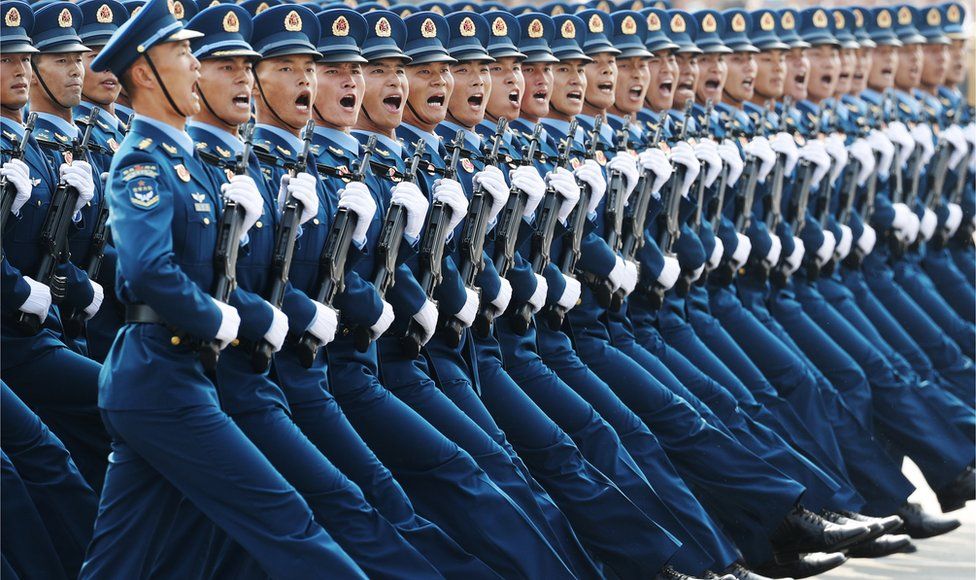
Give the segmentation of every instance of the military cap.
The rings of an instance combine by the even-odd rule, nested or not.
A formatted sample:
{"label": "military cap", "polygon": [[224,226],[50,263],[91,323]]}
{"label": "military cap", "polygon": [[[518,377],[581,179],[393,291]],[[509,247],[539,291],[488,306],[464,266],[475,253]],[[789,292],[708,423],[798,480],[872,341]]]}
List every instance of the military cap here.
{"label": "military cap", "polygon": [[957,2],[949,2],[940,6],[943,14],[943,30],[950,39],[966,39],[964,32],[963,25],[965,18],[965,9],[963,5]]}
{"label": "military cap", "polygon": [[805,42],[798,33],[799,14],[797,10],[790,8],[785,8],[777,11],[777,15],[776,32],[781,41],[787,44],[792,48],[806,48],[810,47],[809,43]]}
{"label": "military cap", "polygon": [[462,1],[451,4],[450,9],[450,13],[457,12],[474,12],[481,13],[484,9],[479,3],[470,1]]}
{"label": "military cap", "polygon": [[662,10],[669,10],[673,8],[673,6],[670,0],[656,0],[649,4],[649,8],[650,7],[656,8]]}
{"label": "military cap", "polygon": [[385,10],[389,8],[378,2],[364,2],[356,5],[353,9],[360,14],[365,14],[372,11],[377,10]]}
{"label": "military cap", "polygon": [[82,13],[82,25],[78,27],[79,36],[85,45],[91,47],[99,47],[107,43],[112,34],[128,19],[128,13],[123,5],[116,0],[84,0],[77,4]]}
{"label": "military cap", "polygon": [[273,7],[282,5],[283,4],[282,0],[245,0],[239,4],[245,8],[252,17],[257,15]]}
{"label": "military cap", "polygon": [[319,41],[320,30],[317,18],[311,10],[303,5],[283,4],[266,10],[253,17],[253,32],[251,42],[252,46],[264,59],[296,55],[308,55],[317,59],[323,56],[315,49]]}
{"label": "military cap", "polygon": [[574,14],[574,9],[568,4],[559,0],[547,3],[542,5],[539,9],[539,11],[552,17],[564,14]]}
{"label": "military cap", "polygon": [[747,11],[740,9],[723,10],[724,24],[719,30],[724,44],[733,50],[733,52],[759,52],[759,49],[751,43],[749,36],[750,32],[750,18]]}
{"label": "military cap", "polygon": [[501,11],[508,12],[515,16],[514,12],[509,10],[503,3],[495,1],[488,1],[490,2],[477,3],[476,5],[478,6],[477,10],[482,13],[490,11]]}
{"label": "military cap", "polygon": [[666,25],[665,30],[668,36],[678,47],[674,52],[681,53],[689,53],[700,54],[703,52],[694,41],[697,33],[697,22],[693,15],[683,10],[672,9],[666,11],[665,19]]}
{"label": "military cap", "polygon": [[537,11],[536,7],[529,5],[524,5],[512,8],[508,8],[503,6],[499,9],[508,11],[517,17],[523,14],[531,13]]}
{"label": "military cap", "polygon": [[613,29],[613,24],[609,13],[596,9],[586,9],[575,14],[584,23],[586,30],[582,47],[585,53],[589,56],[603,53],[620,54],[619,50],[613,46],[610,36]]}
{"label": "military cap", "polygon": [[891,8],[887,7],[878,7],[870,10],[867,26],[870,37],[877,45],[894,46],[901,46],[902,44],[895,32],[894,25],[894,14]]}
{"label": "military cap", "polygon": [[57,1],[45,4],[39,7],[34,14],[34,24],[31,37],[37,50],[41,53],[54,53],[87,52],[91,49],[83,45],[77,30],[83,23],[82,11],[77,5],[69,2]]}
{"label": "military cap", "polygon": [[187,25],[188,29],[200,32],[203,36],[191,40],[191,50],[197,59],[232,57],[240,56],[249,57],[261,57],[250,45],[253,29],[252,19],[243,7],[232,4],[217,4],[198,13]]}
{"label": "military cap", "polygon": [[949,44],[951,39],[944,33],[943,24],[943,12],[939,6],[930,6],[918,9],[913,8],[915,26],[925,39],[926,44]]}
{"label": "military cap", "polygon": [[652,55],[646,48],[645,41],[647,34],[646,20],[639,12],[631,10],[618,10],[610,14],[613,26],[611,37],[611,42],[620,52],[619,58],[648,57]]}
{"label": "military cap", "polygon": [[121,0],[121,3],[126,10],[129,18],[133,17],[143,8],[146,3],[146,0]]}
{"label": "military cap", "polygon": [[[583,4],[584,9],[590,9],[602,11],[609,14],[621,8],[610,0],[590,0]],[[577,15],[583,10],[577,7]]]}
{"label": "military cap", "polygon": [[417,10],[424,12],[433,12],[438,15],[445,16],[451,12],[452,12],[452,8],[448,3],[440,1],[428,1],[418,5]]}
{"label": "military cap", "polygon": [[645,46],[649,52],[655,52],[665,50],[673,50],[679,48],[679,45],[673,42],[668,36],[667,29],[668,14],[664,9],[654,8],[647,8],[639,12],[644,19],[647,30],[645,41]]}
{"label": "military cap", "polygon": [[876,43],[872,40],[868,31],[867,24],[871,17],[869,10],[861,7],[852,7],[850,10],[853,17],[852,29],[856,39],[860,46],[864,48],[872,48],[876,47]]}
{"label": "military cap", "polygon": [[519,46],[521,35],[518,19],[507,11],[494,10],[481,13],[488,24],[489,32],[486,49],[491,56],[496,59],[509,57],[526,58],[525,54],[519,51]]}
{"label": "military cap", "polygon": [[778,18],[778,14],[773,10],[769,9],[760,9],[750,12],[750,32],[749,36],[752,44],[762,51],[767,50],[785,50],[791,47],[780,39],[776,31]]}
{"label": "military cap", "polygon": [[449,39],[448,50],[451,56],[460,61],[494,61],[486,49],[489,33],[489,25],[485,18],[480,14],[469,12],[455,12],[446,17],[449,33]]}
{"label": "military cap", "polygon": [[394,5],[389,8],[389,11],[392,12],[401,18],[405,18],[409,16],[414,13],[419,11],[416,5],[400,3]]}
{"label": "military cap", "polygon": [[831,10],[834,23],[833,29],[833,33],[842,48],[851,48],[855,49],[860,47],[853,30],[854,19],[854,15],[851,10],[844,8],[835,8]]}
{"label": "military cap", "polygon": [[585,42],[586,28],[582,20],[575,15],[563,14],[553,17],[553,23],[555,31],[551,45],[552,53],[559,61],[576,60],[589,61],[593,60],[583,52],[582,46]]}
{"label": "military cap", "polygon": [[529,12],[517,16],[520,35],[518,49],[526,55],[525,63],[547,63],[558,62],[559,58],[554,57],[551,46],[555,33],[555,26],[551,17],[543,13]]}
{"label": "military cap", "polygon": [[367,23],[367,34],[362,46],[362,56],[370,61],[392,58],[399,58],[409,63],[410,57],[403,52],[402,48],[406,38],[406,28],[402,19],[392,12],[377,10],[364,15]]}
{"label": "military cap", "polygon": [[403,46],[403,50],[412,60],[412,64],[422,64],[436,62],[445,62],[452,63],[457,61],[449,53],[447,47],[450,36],[446,19],[442,16],[433,12],[421,11],[413,14],[403,19],[406,30],[406,36]]}
{"label": "military cap", "polygon": [[346,7],[325,10],[317,14],[320,31],[320,36],[317,47],[318,52],[322,55],[318,62],[329,63],[365,63],[366,59],[362,56],[360,47],[366,36],[366,19],[354,9]]}
{"label": "military cap", "polygon": [[207,8],[222,4],[237,4],[231,0],[199,0],[197,3],[197,8],[201,11]]}
{"label": "military cap", "polygon": [[924,44],[927,40],[918,30],[915,26],[915,16],[916,12],[910,5],[902,5],[895,8],[895,33],[903,45],[918,44]]}
{"label": "military cap", "polygon": [[178,20],[185,26],[199,11],[199,7],[194,0],[172,0],[170,10],[176,18]]}
{"label": "military cap", "polygon": [[119,76],[134,62],[153,47],[159,44],[193,39],[202,35],[198,32],[186,29],[170,10],[168,0],[150,0],[115,32],[102,50],[91,63],[91,69],[96,72],[108,70]]}
{"label": "military cap", "polygon": [[832,18],[831,18],[829,9],[819,8],[806,8],[800,12],[800,29],[799,33],[802,38],[813,46],[830,45],[840,45],[833,34]]}
{"label": "military cap", "polygon": [[646,8],[650,7],[650,3],[643,0],[621,0],[618,4],[618,10],[629,10],[638,12]]}
{"label": "military cap", "polygon": [[22,54],[39,52],[34,46],[30,34],[32,30],[34,21],[33,9],[27,3],[16,0],[0,1],[0,11],[3,15],[3,20],[0,24],[0,53],[15,53]]}
{"label": "military cap", "polygon": [[698,11],[693,14],[697,24],[696,28],[697,34],[695,41],[697,46],[706,54],[724,53],[725,54],[733,52],[731,48],[727,47],[724,43],[719,33],[724,26],[724,17],[719,11],[709,9]]}

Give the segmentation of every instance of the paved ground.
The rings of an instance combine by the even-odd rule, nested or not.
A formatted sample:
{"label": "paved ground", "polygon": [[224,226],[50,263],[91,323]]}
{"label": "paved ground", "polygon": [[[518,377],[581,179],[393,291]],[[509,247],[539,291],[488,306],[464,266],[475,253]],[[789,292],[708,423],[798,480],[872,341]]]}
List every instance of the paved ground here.
{"label": "paved ground", "polygon": [[[916,541],[918,552],[911,554],[901,554],[877,560],[855,559],[829,573],[818,577],[833,580],[887,579],[896,580],[974,580],[976,576],[976,502],[970,502],[967,507],[951,514],[963,521],[962,527],[946,535],[930,539]],[[910,500],[919,502],[928,509],[938,511],[938,505],[934,495],[927,487],[916,467],[907,461],[904,470],[909,479],[919,488]]]}

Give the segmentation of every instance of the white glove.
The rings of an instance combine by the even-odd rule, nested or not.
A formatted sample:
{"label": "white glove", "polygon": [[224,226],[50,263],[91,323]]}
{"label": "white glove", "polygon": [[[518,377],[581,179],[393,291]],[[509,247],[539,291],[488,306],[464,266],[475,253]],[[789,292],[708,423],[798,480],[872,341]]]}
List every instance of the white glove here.
{"label": "white glove", "polygon": [[913,242],[917,235],[919,226],[919,221],[917,217],[907,205],[903,203],[894,203],[892,206],[895,214],[893,219],[892,226],[898,239],[906,243],[910,238]]}
{"label": "white glove", "polygon": [[899,158],[895,161],[902,167],[906,164],[913,151],[915,146],[915,142],[904,123],[900,121],[893,121],[888,123],[887,127],[885,128],[884,133],[894,145],[900,146]]}
{"label": "white glove", "polygon": [[887,136],[879,130],[874,129],[867,135],[867,141],[873,150],[879,153],[880,157],[877,161],[877,169],[879,176],[883,179],[887,179],[890,173],[891,165],[894,155],[894,146]]}
{"label": "white glove", "polygon": [[62,164],[60,167],[60,176],[63,181],[78,191],[78,198],[73,209],[73,215],[76,213],[94,198],[94,183],[91,165],[85,161],[81,160],[77,160],[70,164]]}
{"label": "white glove", "polygon": [[313,303],[316,309],[316,314],[307,331],[315,336],[323,345],[327,345],[335,338],[335,334],[339,324],[338,313],[333,309],[323,304],[313,300]]}
{"label": "white glove", "polygon": [[877,238],[876,231],[870,226],[864,223],[862,232],[857,241],[857,246],[863,256],[867,256],[873,251]]}
{"label": "white glove", "polygon": [[565,224],[569,216],[578,203],[580,195],[580,189],[573,174],[569,170],[560,167],[547,174],[546,179],[547,185],[559,194],[563,199],[559,206],[558,217],[559,221]]}
{"label": "white glove", "polygon": [[733,186],[741,175],[744,169],[744,162],[738,148],[735,143],[728,139],[724,139],[718,147],[718,151],[723,160],[729,167],[728,186]]}
{"label": "white glove", "polygon": [[459,223],[463,220],[467,213],[468,201],[459,182],[451,179],[439,179],[434,183],[432,195],[434,201],[443,203],[450,208],[450,219],[448,223],[448,232],[452,232]]}
{"label": "white glove", "polygon": [[952,146],[952,150],[948,162],[948,166],[950,170],[955,170],[966,156],[968,152],[968,144],[962,129],[957,125],[954,124],[941,133],[940,137]]}
{"label": "white glove", "polygon": [[864,186],[869,178],[875,170],[875,159],[872,147],[866,139],[859,138],[850,146],[850,156],[860,162],[860,168],[856,178],[858,186]]}
{"label": "white glove", "polygon": [[832,161],[831,169],[829,178],[831,184],[834,184],[842,173],[848,162],[848,152],[843,137],[837,134],[832,134],[825,139],[824,145],[827,152],[830,156]]}
{"label": "white glove", "polygon": [[794,249],[792,253],[785,258],[786,270],[786,274],[791,274],[798,270],[802,263],[803,258],[805,254],[805,246],[801,238],[793,236],[794,245]]}
{"label": "white glove", "polygon": [[381,300],[383,306],[382,311],[378,319],[370,328],[370,333],[374,340],[383,335],[393,322],[395,318],[395,315],[392,306],[384,300]]}
{"label": "white glove", "polygon": [[971,121],[963,130],[965,138],[969,143],[971,147],[976,147],[976,122]]}
{"label": "white glove", "polygon": [[778,264],[782,250],[782,243],[778,235],[774,234],[770,234],[771,243],[770,248],[767,254],[764,258],[765,261],[768,266],[772,267]]}
{"label": "white glove", "polygon": [[840,261],[846,258],[849,254],[851,250],[853,241],[853,233],[850,227],[846,225],[839,225],[841,232],[841,238],[837,242],[834,252],[835,258]]}
{"label": "white glove", "polygon": [[701,165],[696,156],[693,148],[686,142],[678,142],[670,151],[670,160],[675,166],[682,165],[686,167],[686,172],[682,183],[679,188],[679,192],[682,198],[687,198],[692,185],[697,177],[701,169]]}
{"label": "white glove", "polygon": [[626,274],[626,264],[620,256],[616,256],[615,265],[608,275],[608,279],[611,285],[611,290],[615,291],[620,288]]}
{"label": "white glove", "polygon": [[810,162],[813,166],[813,173],[811,181],[811,187],[817,187],[830,169],[830,158],[823,143],[818,140],[812,140],[800,149],[800,157]]}
{"label": "white glove", "polygon": [[588,206],[587,207],[587,215],[592,214],[596,209],[606,193],[606,181],[601,168],[594,160],[588,159],[574,172],[577,180],[589,185],[591,192]]}
{"label": "white glove", "polygon": [[757,136],[747,143],[744,148],[745,153],[758,159],[760,163],[757,174],[757,178],[759,182],[764,182],[766,178],[771,171],[776,161],[776,153],[771,147],[768,140],[765,137]]}
{"label": "white glove", "polygon": [[504,175],[501,170],[494,166],[487,166],[485,169],[475,174],[472,178],[472,183],[476,186],[480,185],[483,190],[491,199],[491,205],[489,210],[487,223],[494,223],[498,215],[508,200],[510,191],[509,186],[505,183]]}
{"label": "white glove", "polygon": [[836,239],[831,231],[827,230],[823,230],[824,240],[820,247],[817,250],[815,255],[817,265],[822,266],[832,257],[836,246]]}
{"label": "white glove", "polygon": [[713,270],[719,266],[724,253],[724,245],[721,239],[717,235],[714,239],[715,243],[712,251],[707,262],[708,269]]}
{"label": "white glove", "polygon": [[103,303],[104,297],[104,290],[102,286],[93,280],[88,280],[93,291],[93,296],[92,300],[84,310],[85,318],[87,320],[95,316]]}
{"label": "white glove", "polygon": [[621,153],[614,156],[607,164],[607,174],[613,171],[619,172],[624,178],[624,197],[625,203],[636,187],[639,177],[636,158],[626,153]]}
{"label": "white glove", "polygon": [[513,187],[517,187],[528,195],[524,211],[522,216],[527,218],[533,215],[541,201],[546,189],[545,183],[542,179],[537,169],[531,165],[527,165],[518,167],[510,172],[510,177]]}
{"label": "white glove", "polygon": [[722,168],[722,159],[718,151],[718,146],[714,141],[708,140],[702,140],[695,144],[693,148],[697,159],[700,160],[705,169],[704,182],[705,187],[711,187],[721,172]]}
{"label": "white glove", "polygon": [[737,270],[742,267],[746,263],[751,252],[752,246],[751,241],[746,235],[736,232],[737,246],[730,259],[733,268]]}
{"label": "white glove", "polygon": [[240,316],[236,308],[225,303],[212,298],[211,299],[217,308],[218,308],[221,314],[221,321],[215,339],[218,345],[221,350],[236,339],[241,321]]}
{"label": "white glove", "polygon": [[799,149],[793,136],[786,132],[779,132],[770,141],[770,147],[777,153],[783,155],[785,159],[784,166],[784,175],[789,176],[793,171],[799,158]]}
{"label": "white glove", "polygon": [[461,322],[464,327],[469,327],[473,322],[478,311],[479,305],[479,296],[476,290],[465,287],[466,299],[464,304],[459,312],[455,314],[455,318]]}
{"label": "white glove", "polygon": [[564,275],[565,288],[557,303],[560,306],[568,312],[570,310],[577,304],[581,295],[581,284],[575,277]]}
{"label": "white glove", "polygon": [[316,189],[316,178],[308,173],[302,172],[293,177],[285,173],[281,178],[278,196],[279,211],[282,210],[289,194],[302,205],[302,213],[300,219],[300,224],[304,224],[318,214],[319,206],[319,201]]}
{"label": "white glove", "polygon": [[705,265],[703,264],[696,268],[692,273],[690,277],[692,282],[699,280],[705,269]]}
{"label": "white glove", "polygon": [[29,277],[25,276],[23,278],[30,288],[29,296],[19,308],[20,311],[38,316],[42,324],[45,320],[52,304],[52,297],[49,287]]}
{"label": "white glove", "polygon": [[391,204],[398,204],[403,206],[407,215],[404,236],[414,240],[419,237],[429,205],[428,201],[416,184],[408,182],[401,182],[391,189]]}
{"label": "white glove", "polygon": [[928,241],[933,237],[938,221],[936,214],[930,208],[925,208],[920,223],[919,231],[923,237],[923,241]]}
{"label": "white glove", "polygon": [[510,282],[505,278],[500,278],[500,286],[496,296],[491,303],[495,310],[502,313],[506,311],[510,302],[512,295],[512,288]]}
{"label": "white glove", "polygon": [[666,290],[672,289],[680,274],[680,265],[676,257],[672,256],[664,256],[664,262],[663,267],[656,280],[659,285]]}
{"label": "white glove", "polygon": [[947,232],[949,237],[954,236],[961,224],[963,213],[961,208],[958,204],[949,202],[947,206],[948,215],[945,222],[944,227]]}
{"label": "white glove", "polygon": [[236,202],[245,212],[240,235],[241,242],[245,239],[249,230],[258,220],[263,212],[263,199],[253,179],[247,175],[236,175],[220,187],[225,200]]}
{"label": "white glove", "polygon": [[532,295],[528,298],[528,303],[531,307],[533,313],[537,312],[544,306],[548,290],[548,285],[546,279],[542,276],[538,274],[534,274],[536,281],[536,288]]}
{"label": "white glove", "polygon": [[267,304],[271,307],[273,315],[270,327],[266,332],[263,337],[273,348],[274,352],[280,351],[286,337],[288,329],[288,317],[279,309],[270,304]]}
{"label": "white glove", "polygon": [[339,193],[338,207],[343,208],[356,215],[356,226],[352,237],[353,241],[359,245],[363,245],[366,241],[368,229],[375,214],[377,206],[367,186],[360,182],[350,182]]}
{"label": "white glove", "polygon": [[623,279],[621,282],[621,289],[624,291],[625,295],[630,295],[634,290],[638,281],[639,271],[636,263],[631,260],[625,260],[625,274]]}
{"label": "white glove", "polygon": [[6,178],[10,184],[14,186],[16,194],[10,211],[15,215],[19,215],[20,210],[30,198],[32,191],[32,183],[30,179],[29,170],[28,166],[22,160],[16,159],[12,159],[4,163],[0,169],[0,175]]}
{"label": "white glove", "polygon": [[910,133],[915,142],[922,150],[921,162],[923,166],[927,165],[934,153],[934,136],[930,126],[926,123],[918,123],[912,128]]}
{"label": "white glove", "polygon": [[418,312],[413,317],[421,326],[424,330],[424,334],[421,340],[421,344],[424,345],[429,341],[435,331],[438,318],[438,313],[436,305],[431,300],[426,300],[424,304]]}
{"label": "white glove", "polygon": [[658,148],[649,148],[640,153],[639,160],[642,169],[646,172],[650,172],[654,177],[651,189],[651,194],[657,194],[663,186],[670,178],[673,172],[673,168],[665,152]]}

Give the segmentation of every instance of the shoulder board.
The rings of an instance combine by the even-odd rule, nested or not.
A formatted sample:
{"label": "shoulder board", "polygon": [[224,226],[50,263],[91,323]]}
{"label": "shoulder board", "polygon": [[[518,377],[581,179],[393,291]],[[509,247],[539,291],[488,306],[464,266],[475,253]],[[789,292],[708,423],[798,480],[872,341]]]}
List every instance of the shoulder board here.
{"label": "shoulder board", "polygon": [[11,141],[18,142],[19,140],[18,136],[15,133],[4,130],[2,132],[3,137]]}
{"label": "shoulder board", "polygon": [[290,157],[293,153],[289,150],[280,146],[281,145],[276,145],[275,148],[281,153],[286,156]]}
{"label": "shoulder board", "polygon": [[255,143],[252,150],[262,165],[267,166],[277,166],[275,167],[283,166],[283,160],[278,156],[273,154],[265,147]]}
{"label": "shoulder board", "polygon": [[110,130],[110,126],[106,123],[100,120],[96,120],[96,124],[102,129],[105,131],[109,131]]}
{"label": "shoulder board", "polygon": [[[228,158],[232,157],[232,153],[228,150],[223,148],[218,145],[217,144],[214,148],[218,155],[224,158]],[[205,142],[203,146],[206,146]]]}
{"label": "shoulder board", "polygon": [[147,152],[151,151],[155,148],[156,144],[154,140],[150,138],[146,137],[139,141],[136,145],[136,149]]}
{"label": "shoulder board", "polygon": [[340,156],[344,157],[346,153],[345,152],[345,151],[337,147],[329,145],[327,148],[329,152],[336,156]]}
{"label": "shoulder board", "polygon": [[171,156],[175,157],[179,156],[179,151],[177,147],[168,143],[162,142],[161,141],[160,145],[165,152]]}

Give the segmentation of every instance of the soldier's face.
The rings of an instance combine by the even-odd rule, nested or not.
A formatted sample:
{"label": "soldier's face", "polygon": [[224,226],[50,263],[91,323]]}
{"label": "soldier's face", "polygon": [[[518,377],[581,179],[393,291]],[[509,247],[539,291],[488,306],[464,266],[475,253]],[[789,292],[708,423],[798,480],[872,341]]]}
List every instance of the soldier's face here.
{"label": "soldier's face", "polygon": [[101,46],[92,51],[85,54],[83,59],[85,68],[83,87],[83,96],[95,104],[105,107],[114,103],[121,91],[121,86],[116,76],[111,71],[93,72],[90,67],[91,61],[101,52]]}
{"label": "soldier's face", "polygon": [[617,59],[617,78],[615,90],[614,109],[624,115],[633,114],[641,109],[648,90],[650,79],[650,74],[646,58],[638,57]]}
{"label": "soldier's face", "polygon": [[451,66],[451,72],[454,78],[455,85],[449,101],[448,109],[449,115],[462,127],[472,128],[484,119],[487,104],[492,88],[491,77],[488,67],[488,63],[483,61],[457,63]]}
{"label": "soldier's face", "polygon": [[807,49],[807,56],[810,62],[810,72],[808,84],[808,98],[817,103],[834,95],[836,88],[840,65],[839,51],[836,47],[823,45]]}
{"label": "soldier's face", "polygon": [[879,46],[873,50],[871,62],[871,67],[867,83],[870,88],[876,91],[881,92],[893,86],[895,79],[895,72],[898,67],[899,54],[897,48],[890,46]]}
{"label": "soldier's face", "polygon": [[675,89],[678,73],[678,65],[675,55],[669,50],[655,52],[648,60],[649,78],[649,86],[645,99],[648,106],[655,111],[663,111],[671,108],[674,102]]}
{"label": "soldier's face", "polygon": [[405,121],[422,129],[429,131],[446,118],[449,102],[454,86],[454,80],[448,63],[428,63],[406,67],[406,75],[409,86],[407,105],[403,115]]}
{"label": "soldier's face", "polygon": [[525,90],[525,83],[520,62],[515,57],[506,57],[498,59],[489,65],[489,72],[491,76],[492,90],[489,97],[486,111],[488,116],[493,119],[504,117],[509,120],[518,119],[523,94]]}
{"label": "soldier's face", "polygon": [[754,95],[767,99],[779,99],[783,94],[787,72],[786,57],[786,52],[782,50],[768,50],[760,53],[757,57],[757,71],[755,79]]}
{"label": "soldier's face", "polygon": [[724,89],[725,94],[733,101],[740,102],[751,99],[754,94],[757,69],[756,59],[752,53],[744,52],[736,52],[727,56],[728,73]]}
{"label": "soldier's face", "polygon": [[525,86],[520,106],[520,115],[534,121],[548,115],[554,80],[553,66],[548,63],[523,64],[522,70]]}
{"label": "soldier's face", "polygon": [[724,54],[706,54],[699,57],[699,76],[695,88],[696,101],[703,104],[709,100],[715,103],[719,103],[723,94],[725,81],[727,76],[727,65]]}
{"label": "soldier's face", "polygon": [[793,48],[788,51],[786,57],[787,70],[784,85],[784,95],[790,96],[795,101],[803,100],[807,98],[807,86],[809,75],[810,63],[805,50],[800,48]]}
{"label": "soldier's face", "polygon": [[241,125],[249,120],[251,113],[251,96],[254,83],[253,66],[251,60],[244,57],[229,57],[225,58],[206,59],[201,62],[201,76],[198,82],[198,91],[206,101],[217,119],[232,125]]}
{"label": "soldier's face", "polygon": [[316,63],[318,83],[314,112],[317,121],[331,128],[342,130],[354,126],[359,116],[365,90],[362,67],[359,63],[342,63],[332,64]]}
{"label": "soldier's face", "polygon": [[615,98],[615,90],[618,72],[615,55],[607,53],[601,53],[594,56],[594,60],[586,65],[585,70],[587,81],[587,87],[585,99],[590,106],[600,110],[606,110],[613,105]]}
{"label": "soldier's face", "polygon": [[949,63],[947,70],[945,84],[950,85],[956,85],[962,83],[965,77],[966,71],[965,59],[966,41],[960,39],[958,40],[952,40],[949,46]]}
{"label": "soldier's face", "polygon": [[549,116],[567,121],[582,111],[584,97],[586,93],[587,81],[584,62],[577,60],[571,60],[556,63],[553,68],[553,85]]}
{"label": "soldier's face", "polygon": [[409,88],[404,65],[401,59],[382,59],[364,65],[365,91],[363,99],[363,106],[364,112],[378,128],[384,131],[393,131],[401,122]]}
{"label": "soldier's face", "polygon": [[6,53],[0,56],[0,86],[2,90],[0,94],[0,105],[5,109],[18,111],[26,105],[29,99],[29,93],[32,73],[31,64],[31,58],[29,54]]}
{"label": "soldier's face", "polygon": [[864,91],[867,87],[868,79],[871,70],[873,53],[873,49],[869,48],[859,48],[856,52],[856,62],[852,78],[850,93],[857,95]]}
{"label": "soldier's face", "polygon": [[[277,124],[278,117],[291,127],[303,127],[311,117],[311,108],[316,96],[317,81],[316,66],[312,57],[307,55],[291,55],[261,60],[254,69],[261,88],[255,83],[254,95],[257,118],[262,122]],[[275,112],[272,116],[270,109]]]}
{"label": "soldier's face", "polygon": [[909,90],[917,87],[921,79],[922,69],[922,47],[919,43],[900,47],[898,50],[898,55],[897,66],[894,81],[896,87],[903,90]]}
{"label": "soldier's face", "polygon": [[[35,65],[38,73],[32,78],[32,98],[50,101],[52,95],[55,102],[50,104],[58,108],[70,108],[79,104],[81,100],[84,72],[83,53],[56,53],[35,55]],[[40,85],[38,75],[42,77],[51,95],[47,94]]]}
{"label": "soldier's face", "polygon": [[674,99],[674,108],[683,107],[685,102],[689,99],[695,100],[695,90],[700,74],[698,55],[686,53],[680,53],[676,55],[676,61],[679,69],[677,80]]}
{"label": "soldier's face", "polygon": [[[201,105],[195,88],[200,76],[200,63],[193,55],[188,41],[168,42],[152,47],[149,52],[159,73],[159,77],[164,80],[166,88],[181,113],[191,117],[199,112]],[[153,85],[157,84],[146,60],[137,61],[139,83],[147,82]],[[153,99],[163,99],[163,95],[160,90],[153,95]],[[167,102],[164,110],[171,111]],[[131,75],[136,76],[135,65]]]}
{"label": "soldier's face", "polygon": [[931,87],[942,85],[945,81],[949,63],[949,51],[947,45],[933,44],[926,44],[923,49],[923,64],[920,82],[922,86]]}
{"label": "soldier's face", "polygon": [[835,93],[838,94],[846,94],[850,92],[853,75],[857,64],[857,58],[855,49],[840,49],[840,65]]}

